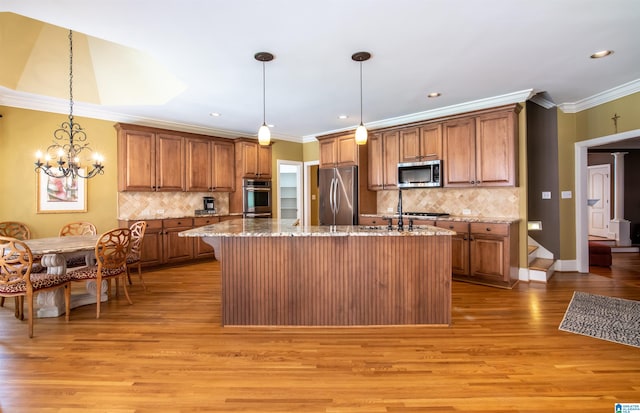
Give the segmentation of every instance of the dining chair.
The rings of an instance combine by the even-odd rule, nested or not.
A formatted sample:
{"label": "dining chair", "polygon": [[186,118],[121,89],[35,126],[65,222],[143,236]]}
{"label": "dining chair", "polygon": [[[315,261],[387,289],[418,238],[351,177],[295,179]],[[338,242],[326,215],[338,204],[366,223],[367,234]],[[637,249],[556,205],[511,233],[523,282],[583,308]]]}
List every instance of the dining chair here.
{"label": "dining chair", "polygon": [[137,221],[130,226],[131,234],[131,250],[127,258],[127,265],[126,270],[128,283],[132,284],[131,280],[130,269],[133,267],[137,267],[138,276],[145,291],[146,291],[146,286],[142,277],[141,268],[141,249],[147,225],[147,221]]}
{"label": "dining chair", "polygon": [[33,338],[34,310],[33,300],[35,293],[42,291],[64,288],[65,306],[65,320],[69,322],[70,304],[70,274],[49,274],[45,272],[32,273],[33,255],[28,246],[22,241],[15,238],[0,236],[0,249],[1,253],[0,260],[0,297],[16,297],[15,317],[24,321],[24,299],[26,298],[28,305],[28,321],[29,337]]}
{"label": "dining chair", "polygon": [[88,235],[97,235],[97,231],[95,225],[89,222],[74,222],[65,224],[59,231],[59,236],[65,236]]}
{"label": "dining chair", "polygon": [[129,296],[126,279],[126,260],[131,248],[131,230],[127,228],[117,228],[102,234],[98,240],[95,247],[95,256],[97,264],[69,271],[72,281],[79,281],[96,280],[96,318],[100,318],[100,314],[102,287],[102,280],[110,281],[112,279],[116,279],[116,295],[118,289],[119,279],[123,278],[124,291],[129,304],[133,304]]}
{"label": "dining chair", "polygon": [[[21,222],[13,221],[5,221],[0,223],[0,236],[9,237],[15,238],[19,240],[27,240],[31,238],[31,233],[29,227],[25,224]],[[4,307],[5,297],[0,297],[0,307]],[[41,257],[34,257],[34,261],[38,261]]]}
{"label": "dining chair", "polygon": [[[65,224],[60,230],[59,233],[59,237],[69,236],[92,235],[97,235],[97,231],[95,225],[89,222],[73,222]],[[74,257],[67,258],[67,267],[71,268],[88,265],[87,258],[82,256],[78,256]]]}

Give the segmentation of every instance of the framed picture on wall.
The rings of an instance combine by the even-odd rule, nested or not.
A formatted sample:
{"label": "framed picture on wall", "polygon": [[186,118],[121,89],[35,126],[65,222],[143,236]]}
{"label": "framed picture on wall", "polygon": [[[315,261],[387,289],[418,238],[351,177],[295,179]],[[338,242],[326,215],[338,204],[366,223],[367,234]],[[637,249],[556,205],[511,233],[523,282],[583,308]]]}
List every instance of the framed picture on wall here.
{"label": "framed picture on wall", "polygon": [[[37,190],[37,213],[54,213],[83,212],[87,212],[86,179],[75,177],[50,177],[41,170],[38,175]],[[81,169],[79,173],[84,174],[84,169]]]}

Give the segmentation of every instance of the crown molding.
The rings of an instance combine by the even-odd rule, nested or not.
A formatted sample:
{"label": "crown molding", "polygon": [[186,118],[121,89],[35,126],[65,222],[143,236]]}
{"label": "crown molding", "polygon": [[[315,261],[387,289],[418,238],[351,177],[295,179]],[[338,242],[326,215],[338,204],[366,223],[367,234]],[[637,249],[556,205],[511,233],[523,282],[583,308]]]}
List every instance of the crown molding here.
{"label": "crown molding", "polygon": [[594,95],[576,102],[568,103],[563,103],[557,106],[559,109],[566,113],[575,113],[586,110],[605,103],[639,92],[640,92],[640,78]]}
{"label": "crown molding", "polygon": [[[510,93],[449,106],[421,112],[366,123],[367,129],[375,129],[434,119],[447,116],[505,105],[523,102],[529,99],[532,95],[533,89],[524,90]],[[348,131],[355,130],[357,125],[354,126],[303,136],[303,142],[311,142],[316,140],[316,136],[319,136]]]}
{"label": "crown molding", "polygon": [[537,94],[533,96],[529,99],[529,100],[546,109],[550,109],[556,107],[556,104],[552,101],[542,96],[542,94]]}

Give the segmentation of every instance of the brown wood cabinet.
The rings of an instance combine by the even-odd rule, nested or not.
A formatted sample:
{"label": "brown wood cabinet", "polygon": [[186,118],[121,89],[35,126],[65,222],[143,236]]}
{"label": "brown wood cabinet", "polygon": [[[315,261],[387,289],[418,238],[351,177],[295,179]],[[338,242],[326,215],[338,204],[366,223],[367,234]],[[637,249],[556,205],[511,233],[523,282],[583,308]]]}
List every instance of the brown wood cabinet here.
{"label": "brown wood cabinet", "polygon": [[163,254],[164,258],[163,262],[168,263],[174,263],[188,261],[194,258],[194,239],[187,237],[179,237],[178,233],[185,230],[193,228],[193,218],[179,218],[177,219],[163,219]]}
{"label": "brown wood cabinet", "polygon": [[116,126],[118,133],[118,191],[138,191],[142,192],[155,191],[181,191],[185,190],[184,167],[184,137],[177,135],[159,132],[151,128],[120,124]]}
{"label": "brown wood cabinet", "polygon": [[355,142],[355,136],[354,132],[348,132],[350,133],[336,136],[318,138],[320,150],[320,157],[319,168],[354,165],[358,165],[359,161],[359,151],[358,146]]}
{"label": "brown wood cabinet", "polygon": [[[214,250],[212,246],[204,242],[201,238],[197,237],[193,238],[194,244],[194,258],[201,258],[214,257]],[[194,217],[193,220],[193,227],[196,228],[217,223],[221,221],[219,217]]]}
{"label": "brown wood cabinet", "polygon": [[425,125],[406,128],[400,130],[400,162],[414,162],[430,160],[437,160],[442,159],[442,123],[430,123]]}
{"label": "brown wood cabinet", "polygon": [[460,281],[466,281],[481,284],[509,288],[513,287],[518,280],[519,263],[518,252],[518,223],[506,223],[466,222],[438,220],[436,226],[456,231],[456,235],[452,237],[452,268],[453,278]]}
{"label": "brown wood cabinet", "polygon": [[497,110],[480,113],[476,116],[452,120],[444,123],[443,132],[444,186],[449,187],[488,186],[517,186],[517,115],[520,106],[513,106],[508,109]]}
{"label": "brown wood cabinet", "polygon": [[215,191],[230,192],[235,190],[235,161],[234,146],[233,142],[219,139],[210,139],[188,138],[185,140],[186,154],[186,190],[193,192],[206,192]]}
{"label": "brown wood cabinet", "polygon": [[270,145],[260,145],[257,141],[251,140],[240,139],[235,141],[235,156],[236,168],[241,178],[271,178],[272,174],[272,149]]}
{"label": "brown wood cabinet", "polygon": [[399,161],[400,139],[400,131],[389,131],[381,133],[371,133],[368,139],[369,175],[368,189],[372,190],[397,189],[397,165]]}

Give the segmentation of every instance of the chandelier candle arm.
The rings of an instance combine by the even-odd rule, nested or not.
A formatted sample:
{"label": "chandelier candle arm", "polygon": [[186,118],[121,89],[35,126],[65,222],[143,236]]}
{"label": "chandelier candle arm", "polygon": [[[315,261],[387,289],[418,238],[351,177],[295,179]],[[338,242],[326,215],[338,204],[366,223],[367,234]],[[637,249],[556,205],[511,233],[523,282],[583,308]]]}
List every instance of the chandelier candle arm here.
{"label": "chandelier candle arm", "polygon": [[[80,159],[79,155],[84,151],[93,152],[86,141],[87,137],[86,133],[79,123],[74,122],[73,109],[73,33],[70,29],[69,34],[69,108],[70,106],[68,121],[62,123],[60,127],[53,132],[54,143],[48,147],[44,158],[45,162],[42,162],[42,151],[36,152],[35,172],[41,171],[52,177],[71,177],[90,178],[100,174],[104,174],[103,158],[99,153],[94,153],[92,167],[86,174],[81,173]],[[50,164],[53,153],[57,159],[54,165]]]}

